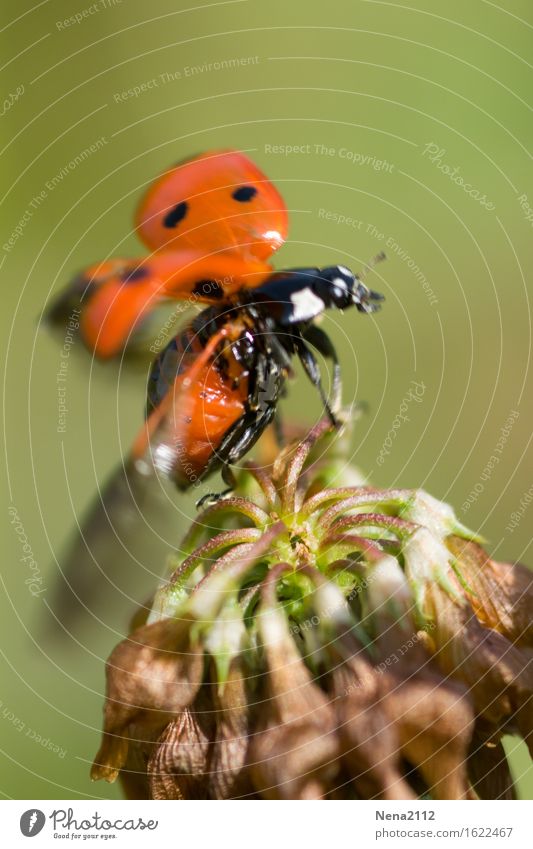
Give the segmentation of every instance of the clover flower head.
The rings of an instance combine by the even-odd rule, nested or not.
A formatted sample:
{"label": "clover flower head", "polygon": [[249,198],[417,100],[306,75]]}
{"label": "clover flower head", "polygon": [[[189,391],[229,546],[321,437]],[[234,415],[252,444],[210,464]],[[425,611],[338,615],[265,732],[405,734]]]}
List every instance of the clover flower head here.
{"label": "clover flower head", "polygon": [[513,798],[513,783],[501,741],[503,734],[519,734],[532,747],[533,712],[532,625],[533,581],[526,567],[491,561],[478,537],[459,522],[451,508],[419,490],[372,488],[344,460],[344,443],[325,420],[278,455],[270,472],[250,462],[243,468],[235,494],[201,510],[172,559],[171,573],[156,593],[148,613],[109,656],[103,740],[92,769],[92,778],[121,779],[128,796],[137,798],[410,799]]}

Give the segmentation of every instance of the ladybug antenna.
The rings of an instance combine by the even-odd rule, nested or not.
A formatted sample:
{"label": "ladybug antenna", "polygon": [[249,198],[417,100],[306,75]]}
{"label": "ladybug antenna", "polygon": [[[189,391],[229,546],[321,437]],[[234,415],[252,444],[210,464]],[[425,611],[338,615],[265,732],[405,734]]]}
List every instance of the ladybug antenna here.
{"label": "ladybug antenna", "polygon": [[369,261],[365,265],[362,270],[360,274],[357,275],[360,280],[363,280],[374,268],[378,263],[386,259],[386,254],[382,251],[376,255]]}
{"label": "ladybug antenna", "polygon": [[357,284],[357,291],[355,295],[354,301],[359,311],[367,313],[371,313],[377,311],[380,307],[380,302],[384,300],[384,296],[381,293],[371,290],[362,282],[365,276],[374,268],[376,264],[387,258],[384,252],[380,252],[367,263],[360,274],[356,276]]}

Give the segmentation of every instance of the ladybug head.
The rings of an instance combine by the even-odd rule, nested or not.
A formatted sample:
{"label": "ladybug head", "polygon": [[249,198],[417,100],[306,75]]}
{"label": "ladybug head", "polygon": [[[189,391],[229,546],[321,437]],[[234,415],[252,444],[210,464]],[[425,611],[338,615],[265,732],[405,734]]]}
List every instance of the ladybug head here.
{"label": "ladybug head", "polygon": [[369,289],[365,286],[360,278],[346,267],[341,265],[322,268],[314,287],[316,293],[324,302],[327,307],[335,307],[341,309],[356,306],[359,311],[369,313],[373,312],[380,308],[380,301],[384,300],[384,296],[379,293]]}

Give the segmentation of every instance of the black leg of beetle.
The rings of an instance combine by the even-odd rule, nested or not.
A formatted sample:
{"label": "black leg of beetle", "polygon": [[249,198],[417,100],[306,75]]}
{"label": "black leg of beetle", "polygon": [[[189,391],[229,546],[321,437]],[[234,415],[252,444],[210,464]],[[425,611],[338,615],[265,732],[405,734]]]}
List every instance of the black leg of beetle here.
{"label": "black leg of beetle", "polygon": [[223,481],[228,484],[228,488],[219,493],[207,493],[197,501],[196,506],[198,510],[208,502],[214,503],[233,491],[236,485],[236,478],[228,463],[237,461],[256,440],[272,418],[274,409],[258,419],[257,415],[253,413],[245,414],[237,425],[226,436],[204,470],[203,477],[207,477],[212,472],[220,466],[222,466],[221,472]]}
{"label": "black leg of beetle", "polygon": [[235,442],[238,442],[247,431],[248,427],[244,416],[240,423],[228,433],[221,443],[217,451],[213,454],[204,471],[203,477],[207,477],[212,472],[222,465],[221,474],[223,481],[227,484],[227,488],[221,492],[217,493],[213,492],[207,493],[196,502],[196,508],[200,509],[207,503],[215,503],[233,491],[236,485],[236,479],[227,461],[228,456]]}
{"label": "black leg of beetle", "polygon": [[281,450],[285,447],[286,443],[284,431],[283,426],[283,422],[281,414],[277,410],[273,421],[275,438],[278,446]]}
{"label": "black leg of beetle", "polygon": [[316,348],[322,356],[332,361],[333,365],[333,375],[332,398],[331,406],[335,414],[338,413],[342,404],[342,393],[341,370],[336,351],[329,337],[322,329],[315,325],[311,325],[303,334],[304,338]]}
{"label": "black leg of beetle", "polygon": [[291,359],[289,354],[275,334],[265,334],[265,347],[269,356],[274,358],[280,369],[285,369],[289,374],[291,370]]}
{"label": "black leg of beetle", "polygon": [[229,465],[225,464],[222,468],[221,473],[222,479],[225,484],[229,487],[223,494],[227,494],[228,492],[232,491],[236,488],[237,484],[237,480],[233,471]]}
{"label": "black leg of beetle", "polygon": [[255,416],[248,420],[248,426],[242,433],[229,452],[229,462],[236,462],[241,458],[258,439],[273,419],[275,412],[275,406],[271,405],[265,410],[259,418]]}
{"label": "black leg of beetle", "polygon": [[281,367],[275,358],[261,352],[258,355],[255,367],[250,373],[248,387],[249,387],[248,410],[257,415],[257,421],[260,421],[268,408],[275,404],[280,394],[280,371]]}
{"label": "black leg of beetle", "polygon": [[309,378],[313,384],[318,390],[327,413],[333,426],[338,428],[340,425],[331,407],[322,385],[319,366],[312,352],[308,349],[303,340],[299,337],[295,337],[295,345],[296,351]]}
{"label": "black leg of beetle", "polygon": [[224,463],[221,470],[221,475],[223,482],[227,484],[227,488],[218,493],[207,493],[198,500],[195,505],[197,509],[201,509],[206,503],[216,503],[232,492],[233,492],[237,485],[237,481],[231,467]]}
{"label": "black leg of beetle", "polygon": [[266,364],[264,356],[259,355],[253,369],[250,369],[248,380],[248,406],[250,410],[255,411],[260,407],[260,393],[264,386],[266,373]]}
{"label": "black leg of beetle", "polygon": [[260,352],[254,366],[249,373],[249,386],[250,396],[248,400],[247,411],[229,431],[223,439],[203,471],[202,478],[206,477],[211,473],[222,466],[222,472],[225,482],[230,484],[230,489],[220,494],[207,494],[198,502],[197,507],[209,500],[217,500],[235,487],[235,480],[229,468],[230,464],[238,461],[257,440],[271,421],[276,411],[276,403],[282,388],[283,378],[280,373],[280,367],[276,359]]}
{"label": "black leg of beetle", "polygon": [[195,506],[198,511],[208,504],[214,504],[223,499],[228,494],[233,491],[233,487],[230,487],[218,493],[207,493],[199,499],[197,501]]}

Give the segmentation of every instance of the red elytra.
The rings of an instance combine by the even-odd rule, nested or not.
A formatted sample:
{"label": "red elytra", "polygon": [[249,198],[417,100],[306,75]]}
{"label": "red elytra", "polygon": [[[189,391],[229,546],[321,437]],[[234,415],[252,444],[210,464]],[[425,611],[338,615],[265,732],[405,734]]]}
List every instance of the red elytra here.
{"label": "red elytra", "polygon": [[195,303],[212,303],[231,296],[241,289],[258,287],[272,272],[272,268],[259,261],[247,260],[238,255],[216,254],[201,256],[191,250],[162,252],[140,260],[116,260],[91,267],[84,273],[89,300],[83,305],[80,323],[84,342],[99,358],[110,358],[120,353],[128,342],[128,338],[162,299],[190,299]]}
{"label": "red elytra", "polygon": [[234,150],[205,153],[179,164],[162,175],[149,188],[139,205],[136,217],[137,230],[140,237],[151,250],[168,249],[176,250],[191,249],[204,253],[221,251],[239,255],[246,259],[265,260],[284,243],[288,230],[288,213],[282,197],[270,181],[246,155]]}
{"label": "red elytra", "polygon": [[282,197],[269,180],[245,154],[232,150],[205,153],[177,165],[160,176],[149,188],[139,204],[136,216],[137,233],[153,253],[142,259],[114,259],[93,265],[77,277],[51,308],[49,316],[64,319],[76,300],[81,306],[81,333],[86,346],[99,358],[110,358],[123,352],[131,334],[162,299],[192,300],[207,303],[214,303],[230,297],[241,289],[258,287],[273,271],[267,260],[286,238],[288,230],[288,213]]}

